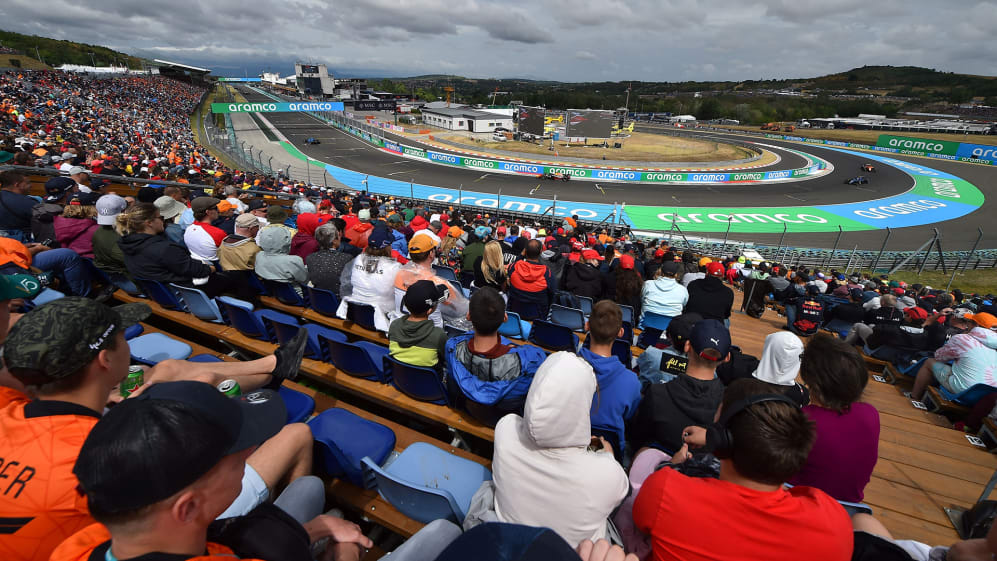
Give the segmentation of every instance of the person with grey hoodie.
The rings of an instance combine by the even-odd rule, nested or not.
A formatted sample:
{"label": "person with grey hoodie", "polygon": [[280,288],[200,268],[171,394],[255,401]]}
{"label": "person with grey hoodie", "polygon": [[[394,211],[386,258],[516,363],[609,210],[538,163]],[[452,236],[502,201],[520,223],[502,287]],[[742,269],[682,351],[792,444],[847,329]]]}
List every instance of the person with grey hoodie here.
{"label": "person with grey hoodie", "polygon": [[300,285],[306,283],[308,279],[308,274],[303,260],[298,256],[289,255],[292,235],[286,228],[263,228],[259,234],[259,245],[261,250],[256,256],[255,271],[261,278],[265,279],[292,283],[300,295],[302,291]]}

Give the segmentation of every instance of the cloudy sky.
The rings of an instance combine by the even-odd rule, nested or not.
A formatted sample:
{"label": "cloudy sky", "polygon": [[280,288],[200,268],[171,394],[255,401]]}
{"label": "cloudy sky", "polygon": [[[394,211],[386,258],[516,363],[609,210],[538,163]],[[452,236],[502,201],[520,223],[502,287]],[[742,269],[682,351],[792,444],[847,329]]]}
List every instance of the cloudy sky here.
{"label": "cloudy sky", "polygon": [[108,46],[125,52],[211,68],[216,76],[252,76],[268,68],[289,75],[296,60],[323,62],[338,76],[409,76],[423,74],[452,74],[473,77],[516,77],[567,81],[640,80],[650,81],[731,80],[819,76],[865,65],[912,65],[970,74],[997,75],[997,0],[558,0],[505,0],[498,2],[467,0],[183,0],[134,2],[122,0],[5,0],[3,29]]}

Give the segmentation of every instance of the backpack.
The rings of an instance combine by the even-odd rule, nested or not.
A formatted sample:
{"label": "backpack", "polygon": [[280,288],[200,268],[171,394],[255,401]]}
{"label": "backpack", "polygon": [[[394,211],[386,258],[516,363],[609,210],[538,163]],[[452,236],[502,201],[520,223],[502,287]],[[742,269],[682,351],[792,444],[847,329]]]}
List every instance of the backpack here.
{"label": "backpack", "polygon": [[43,243],[53,249],[61,247],[56,241],[56,237],[54,225],[54,217],[62,214],[63,208],[59,205],[47,203],[39,203],[32,208],[31,225],[31,229],[34,240],[39,243]]}

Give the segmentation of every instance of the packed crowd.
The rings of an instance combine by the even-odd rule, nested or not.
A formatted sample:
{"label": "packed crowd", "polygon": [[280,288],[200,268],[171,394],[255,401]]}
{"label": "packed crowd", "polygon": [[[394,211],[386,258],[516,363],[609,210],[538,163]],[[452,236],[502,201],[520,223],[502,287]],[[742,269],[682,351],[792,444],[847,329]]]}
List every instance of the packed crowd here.
{"label": "packed crowd", "polygon": [[[997,537],[934,546],[896,539],[860,505],[878,457],[879,415],[874,406],[859,401],[869,376],[859,348],[915,370],[914,398],[934,383],[956,392],[978,382],[997,386],[997,323],[992,296],[939,291],[877,278],[751,262],[741,256],[703,256],[671,247],[667,241],[618,237],[565,216],[554,224],[353,192],[307,190],[289,209],[270,199],[249,197],[236,185],[144,187],[128,198],[109,192],[80,171],[49,179],[43,201],[28,194],[27,178],[17,171],[0,172],[0,327],[4,334],[0,380],[0,549],[7,560],[289,559],[359,559],[372,544],[356,524],[325,510],[326,486],[312,474],[312,436],[307,424],[289,423],[276,387],[297,376],[309,335],[304,328],[270,355],[252,361],[207,363],[167,360],[146,369],[145,384],[124,398],[118,388],[130,369],[126,329],[151,314],[141,302],[110,308],[99,302],[117,288],[138,295],[144,282],[170,283],[260,306],[256,279],[287,283],[292,290],[325,289],[339,299],[341,318],[360,307],[371,310],[374,326],[387,334],[388,347],[365,346],[377,365],[383,356],[437,371],[454,406],[473,416],[487,410],[495,427],[491,477],[474,495],[465,520],[432,522],[395,550],[391,559],[678,559],[991,559]],[[760,358],[740,351],[728,330],[736,289],[743,290],[746,313],[759,317],[771,301],[785,307],[786,330],[767,335]],[[509,329],[525,338],[566,311],[579,310],[584,337],[555,352],[507,338]],[[213,386],[236,379],[244,395],[230,399]],[[631,360],[636,328],[644,351]]]}

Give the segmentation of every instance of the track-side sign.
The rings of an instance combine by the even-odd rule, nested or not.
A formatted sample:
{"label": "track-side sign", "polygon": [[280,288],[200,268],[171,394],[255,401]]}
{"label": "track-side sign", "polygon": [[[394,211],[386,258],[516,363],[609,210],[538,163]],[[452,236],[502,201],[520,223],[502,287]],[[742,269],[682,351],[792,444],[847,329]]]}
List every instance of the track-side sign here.
{"label": "track-side sign", "polygon": [[877,142],[877,146],[897,149],[902,154],[910,152],[917,156],[923,153],[930,153],[956,156],[961,143],[947,141],[890,135],[879,135]]}
{"label": "track-side sign", "polygon": [[343,111],[345,105],[341,102],[255,102],[251,103],[211,103],[211,109],[213,113],[240,113],[244,112],[257,113],[286,112],[315,111]]}
{"label": "track-side sign", "polygon": [[219,77],[218,80],[220,82],[237,82],[254,83],[258,83],[262,82],[262,79],[257,77],[255,78],[235,78]]}

